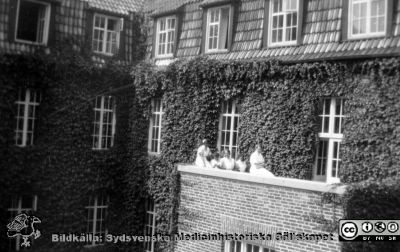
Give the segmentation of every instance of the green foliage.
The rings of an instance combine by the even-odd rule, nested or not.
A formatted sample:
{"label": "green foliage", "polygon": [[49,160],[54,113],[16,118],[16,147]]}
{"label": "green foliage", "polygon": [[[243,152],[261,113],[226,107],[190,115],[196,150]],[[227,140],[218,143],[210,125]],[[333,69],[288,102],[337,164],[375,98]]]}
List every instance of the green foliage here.
{"label": "green foliage", "polygon": [[[136,67],[133,72],[136,95],[143,117],[149,118],[150,99],[163,97],[163,110],[162,152],[157,161],[150,163],[150,193],[164,210],[160,212],[159,220],[165,223],[160,224],[160,230],[165,230],[166,222],[172,231],[176,225],[176,213],[164,209],[177,209],[178,196],[173,194],[177,179],[175,164],[194,162],[196,149],[203,138],[208,138],[211,146],[215,150],[217,144],[219,119],[222,102],[232,99],[237,100],[241,105],[241,114],[239,150],[247,160],[257,141],[263,145],[264,155],[273,172],[278,176],[306,179],[311,179],[318,137],[316,133],[320,131],[318,108],[322,97],[343,97],[346,101],[346,117],[344,121],[345,137],[341,148],[342,162],[340,177],[342,182],[361,181],[368,177],[378,179],[397,174],[400,154],[398,150],[400,115],[394,111],[400,107],[399,94],[399,59],[395,58],[370,61],[359,61],[304,63],[291,65],[273,61],[259,61],[255,62],[233,61],[224,62],[205,58],[198,58],[187,61],[178,61],[161,70],[145,63]],[[332,228],[334,223],[328,223]]]}
{"label": "green foliage", "polygon": [[[345,219],[371,219],[375,220],[390,219],[400,219],[400,181],[396,178],[388,178],[381,180],[368,180],[361,182],[352,184],[345,193],[344,197]],[[346,243],[344,247],[344,251],[369,251],[373,252],[378,251],[399,251],[400,247],[398,243],[381,242],[373,243],[359,242],[361,243]]]}
{"label": "green foliage", "polygon": [[[130,154],[133,152],[127,140],[132,134],[128,117],[131,111],[134,94],[128,67],[120,65],[117,61],[110,60],[101,67],[95,66],[90,58],[80,54],[67,45],[49,54],[39,52],[33,55],[3,55],[0,59],[0,136],[1,155],[0,162],[0,198],[5,199],[0,202],[0,225],[4,227],[11,216],[6,210],[11,205],[9,200],[14,195],[38,195],[38,208],[36,214],[42,221],[40,228],[43,236],[36,241],[33,249],[75,250],[85,245],[76,243],[64,244],[51,243],[51,233],[76,233],[87,232],[87,208],[89,197],[104,191],[109,194],[111,201],[108,213],[107,226],[109,233],[143,233],[142,219],[138,218],[144,212],[138,208],[140,199],[138,188],[143,188],[143,177],[137,176],[131,177],[133,170],[140,166],[133,164]],[[117,116],[117,129],[114,145],[110,150],[92,151],[92,141],[94,114],[94,103],[96,95],[112,95],[116,98]],[[19,90],[27,87],[40,91],[42,99],[36,113],[34,146],[21,148],[14,145],[16,108],[15,103]],[[0,231],[0,250],[6,250],[8,246],[5,228]],[[129,244],[132,251],[143,244]],[[106,251],[113,250],[111,243]]]}
{"label": "green foliage", "polygon": [[[261,142],[267,162],[277,176],[310,179],[314,160],[319,128],[318,106],[322,97],[342,97],[346,99],[345,137],[342,146],[341,182],[351,182],[389,177],[397,174],[400,154],[399,133],[399,58],[370,61],[304,63],[291,65],[273,61],[244,62],[234,61],[224,62],[202,58],[175,62],[163,71],[144,63],[135,67],[129,76],[129,69],[112,61],[100,68],[93,65],[89,57],[78,55],[67,47],[49,55],[41,54],[29,56],[5,56],[0,59],[0,135],[1,151],[0,168],[1,198],[9,198],[11,194],[34,193],[39,195],[39,215],[48,229],[37,243],[38,247],[50,247],[50,233],[85,231],[87,196],[105,190],[110,193],[109,232],[139,234],[143,229],[143,197],[152,196],[158,207],[158,232],[171,233],[176,231],[179,200],[179,178],[176,169],[177,163],[194,161],[200,139],[207,138],[215,151],[217,143],[221,102],[233,99],[241,103],[241,117],[239,150],[247,160],[256,142]],[[26,148],[14,147],[13,132],[15,128],[15,99],[19,88],[27,86],[41,90],[43,98],[38,113],[40,117],[35,128],[35,146]],[[93,123],[93,98],[100,94],[111,94],[117,97],[117,128],[115,146],[107,151],[91,151]],[[163,97],[162,155],[148,158],[147,146],[151,99]],[[174,244],[158,244],[162,250],[170,248]],[[0,219],[7,220],[7,213],[2,210]],[[18,73],[21,69],[26,72],[24,80]],[[1,209],[6,209],[6,201],[1,201]],[[66,245],[58,245],[57,250],[64,249]],[[15,177],[21,183],[15,184]],[[347,209],[358,208],[354,205]]]}

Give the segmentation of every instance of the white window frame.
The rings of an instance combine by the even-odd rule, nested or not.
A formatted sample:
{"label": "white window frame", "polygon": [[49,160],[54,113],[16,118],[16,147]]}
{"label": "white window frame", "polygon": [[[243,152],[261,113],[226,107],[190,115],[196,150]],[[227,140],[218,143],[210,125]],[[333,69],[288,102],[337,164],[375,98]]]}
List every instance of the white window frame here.
{"label": "white window frame", "polygon": [[[177,22],[177,18],[174,14],[173,16],[162,17],[157,19],[156,41],[155,54],[156,58],[166,58],[173,57],[174,54],[176,49],[176,42]],[[165,33],[165,43],[160,43],[165,46],[165,51],[164,55],[159,53],[160,41],[160,36]],[[170,20],[174,20],[174,24],[175,24],[174,28],[168,28],[168,21]],[[161,31],[161,21],[165,21],[165,30]],[[167,53],[168,45],[171,44],[172,51],[171,53]],[[173,37],[171,39],[170,36],[172,36]],[[167,41],[172,40],[169,42]],[[172,35],[171,34],[172,31]]]}
{"label": "white window frame", "polygon": [[[30,89],[25,90],[24,100],[20,100],[23,96],[23,90],[19,90],[19,97],[15,103],[17,106],[16,124],[15,135],[15,145],[21,147],[25,147],[29,145],[33,145],[34,133],[34,125],[36,118],[35,116],[36,112],[36,107],[39,106],[41,97],[40,98],[40,93],[34,90]],[[30,118],[32,121],[32,130],[28,132],[28,122]],[[22,132],[22,143],[20,145],[18,142],[18,134]],[[19,128],[19,124],[22,118],[23,124],[22,131]],[[29,108],[32,107],[32,116],[34,117],[29,117]],[[19,114],[21,110],[20,107],[22,106],[24,107],[23,112],[25,114],[21,115]],[[29,143],[27,137],[28,133],[32,134]],[[31,101],[31,96],[35,97],[32,103]]]}
{"label": "white window frame", "polygon": [[[146,202],[146,220],[150,221],[145,223],[145,235],[150,235],[154,237],[156,230],[156,216],[157,214],[155,204],[153,200],[151,199],[147,199]],[[145,240],[144,247],[145,252],[154,252],[155,250],[155,241],[152,239],[148,241],[146,241]]]}
{"label": "white window frame", "polygon": [[[240,251],[241,252],[254,252],[254,246],[258,246],[259,248],[259,252],[263,252],[265,248],[268,252],[275,252],[275,250],[271,248],[262,246],[262,245],[257,244],[247,243],[244,241],[229,240],[225,240],[224,245],[224,252],[232,252],[230,251],[236,252]],[[251,245],[252,247],[251,251],[247,249],[247,245]],[[235,243],[234,247],[230,246],[232,245],[231,242],[233,242]],[[240,245],[238,244],[239,242],[240,244]],[[239,248],[240,246],[240,250]]]}
{"label": "white window frame", "polygon": [[[14,206],[11,206],[6,210],[11,213],[12,217],[14,217],[24,212],[24,213],[32,211],[33,212],[37,211],[37,203],[38,199],[37,195],[34,195],[32,198],[32,207],[30,208],[22,208],[22,196],[18,196],[16,197],[17,201],[17,207],[15,208],[12,207]],[[19,251],[21,246],[20,247],[21,241],[21,236],[17,236],[15,240],[15,251]]]}
{"label": "white window frame", "polygon": [[[162,131],[162,120],[164,113],[163,106],[163,102],[161,98],[157,98],[159,99],[152,99],[151,102],[151,114],[149,130],[148,136],[148,153],[150,154],[154,154],[156,155],[161,153],[161,149]],[[152,148],[152,141],[156,141],[157,142],[157,146],[155,152]],[[155,137],[153,134],[153,128],[158,128],[158,136]],[[156,123],[153,117],[154,115],[155,117],[159,116],[159,122],[157,126]],[[160,109],[156,108],[156,105],[159,101],[160,107]]]}
{"label": "white window frame", "polygon": [[[297,7],[296,11],[297,15],[296,36],[296,40],[286,40],[286,31],[288,26],[287,25],[286,21],[287,17],[287,13],[286,9],[287,1],[291,1],[289,0],[282,0],[283,7],[282,8],[282,12],[274,13],[273,14],[274,0],[270,0],[269,12],[268,37],[268,46],[272,47],[277,46],[286,46],[295,45],[297,44],[297,40],[301,31],[299,31],[300,13],[299,14],[300,8],[300,0],[296,0],[297,2]],[[273,17],[276,16],[280,16],[283,15],[282,40],[282,42],[272,42],[273,24]]]}
{"label": "white window frame", "polygon": [[[17,8],[16,23],[14,34],[15,34],[14,38],[16,42],[26,43],[30,44],[41,45],[47,45],[48,41],[49,32],[50,20],[51,4],[47,2],[45,2],[34,0],[18,0]],[[46,6],[46,10],[44,19],[43,32],[43,38],[41,42],[21,39],[18,38],[19,17],[20,13],[20,9],[21,1],[31,2],[33,3],[40,4]],[[36,29],[39,29],[38,25]]]}
{"label": "white window frame", "polygon": [[[120,34],[123,29],[124,21],[123,23],[123,18],[119,18],[111,16],[95,13],[93,16],[93,21],[92,44],[92,48],[93,52],[109,56],[112,56],[117,54],[120,48]],[[111,47],[111,52],[107,52],[107,44],[108,32],[115,32],[116,34],[116,46],[117,52],[113,53],[112,50],[112,44],[110,45]],[[93,44],[94,44],[95,40],[99,40],[95,38],[95,30],[103,31],[102,48],[100,51],[95,48]],[[108,25],[108,21],[111,19],[117,22],[117,29],[116,31],[110,30],[107,29]],[[95,25],[97,16],[99,18],[105,18],[105,23],[104,28],[102,27],[96,27]]]}
{"label": "white window frame", "polygon": [[[383,0],[385,5],[384,12],[384,31],[378,32],[371,32],[371,4],[372,0],[349,0],[348,2],[349,6],[348,19],[348,38],[351,39],[358,39],[376,37],[381,37],[386,35],[387,31],[387,25],[388,27],[387,21],[388,9],[387,11],[388,5],[388,0]],[[367,18],[366,26],[366,32],[362,34],[353,34],[353,28],[352,30],[354,19],[353,12],[354,4],[359,2],[363,2],[367,3],[367,7],[366,20]]]}
{"label": "white window frame", "polygon": [[[205,38],[205,52],[207,53],[220,52],[227,52],[229,48],[221,48],[223,49],[218,48],[221,31],[220,29],[221,23],[221,10],[225,8],[229,8],[229,18],[227,22],[228,26],[227,42],[229,43],[229,41],[231,34],[231,29],[232,21],[231,23],[232,15],[232,6],[230,5],[223,5],[225,6],[221,6],[210,8],[207,11],[206,35]],[[217,48],[209,49],[210,27],[211,25],[218,26],[217,44]],[[219,10],[219,14],[218,22],[215,22],[211,23],[211,12],[215,10]]]}
{"label": "white window frame", "polygon": [[[95,99],[95,103],[94,110],[95,116],[93,134],[93,145],[92,150],[106,150],[114,146],[114,139],[116,128],[116,106],[115,101],[113,96],[102,96],[97,96]],[[111,120],[111,134],[107,131],[106,135],[103,134],[103,129],[110,121],[104,122],[104,118],[105,114],[109,114],[110,112],[112,117]],[[108,98],[111,103],[111,109],[105,107],[105,99]],[[100,108],[96,107],[98,99],[101,99],[100,104]],[[102,146],[103,138],[107,139],[106,140],[105,146]],[[96,127],[99,127],[98,134],[96,136]],[[97,121],[97,112],[99,112],[100,116]],[[109,144],[108,140],[109,136],[111,141]]]}
{"label": "white window frame", "polygon": [[[329,118],[328,132],[324,132],[324,120],[322,120],[321,127],[321,132],[318,133],[319,141],[319,145],[323,143],[321,141],[327,141],[329,145],[324,148],[328,148],[327,153],[326,166],[325,174],[318,175],[318,165],[319,153],[320,145],[317,149],[313,173],[314,180],[319,181],[330,183],[340,183],[340,179],[338,176],[340,170],[336,169],[336,176],[332,176],[332,165],[333,161],[341,161],[341,158],[333,158],[334,150],[334,144],[338,143],[338,150],[337,156],[341,157],[340,156],[340,147],[343,136],[343,132],[334,133],[335,122],[334,118],[339,118],[339,130],[342,130],[343,121],[346,116],[343,114],[344,110],[345,100],[339,97],[334,97],[330,98],[324,98],[322,104],[322,114],[318,117],[325,117]],[[329,114],[325,115],[324,113],[325,109],[325,100],[330,99],[330,105]],[[335,115],[336,111],[336,103],[340,101],[342,103],[340,107],[341,111],[339,115]],[[322,169],[325,169],[323,166]]]}
{"label": "white window frame", "polygon": [[[237,100],[231,100],[227,101],[224,101],[221,107],[218,136],[218,149],[220,152],[227,148],[229,149],[231,157],[235,157],[235,159],[238,155],[238,150],[240,138],[240,134],[239,130],[240,120],[241,115],[237,113],[237,111],[240,106]],[[230,118],[231,122],[230,125],[230,129],[229,131],[224,129],[223,121],[223,117]],[[223,144],[222,135],[223,130],[224,131],[229,133],[229,144]],[[232,111],[228,111],[226,114],[223,110],[225,106],[223,105],[225,104],[228,106],[229,103],[232,103]],[[237,130],[234,130],[234,121],[236,117],[237,119]],[[233,136],[237,133],[236,141],[236,145],[233,145]],[[233,151],[231,150],[235,147],[236,149],[236,154],[237,155],[233,156]]]}
{"label": "white window frame", "polygon": [[[89,205],[85,207],[88,211],[87,224],[91,224],[91,227],[87,231],[88,234],[92,234],[94,238],[94,236],[98,233],[96,233],[97,227],[97,222],[100,221],[100,225],[104,226],[105,219],[107,215],[108,206],[109,202],[109,196],[99,195],[101,196],[95,195],[93,199],[93,205]],[[102,242],[98,243],[97,244],[95,239],[93,239],[90,245],[87,246],[93,246],[100,245],[104,244],[105,240],[105,237],[102,237]],[[103,209],[102,215],[102,219],[100,220],[97,217],[97,213],[99,209]],[[92,208],[93,212],[93,219],[89,221],[89,210],[90,212]],[[99,198],[100,198],[104,196],[103,201],[104,199],[103,205],[100,205]],[[104,231],[104,236],[106,236],[108,232],[108,230],[105,226]],[[89,204],[91,203],[89,198]],[[89,228],[89,225],[87,225],[87,228]],[[100,232],[102,231],[100,228]]]}

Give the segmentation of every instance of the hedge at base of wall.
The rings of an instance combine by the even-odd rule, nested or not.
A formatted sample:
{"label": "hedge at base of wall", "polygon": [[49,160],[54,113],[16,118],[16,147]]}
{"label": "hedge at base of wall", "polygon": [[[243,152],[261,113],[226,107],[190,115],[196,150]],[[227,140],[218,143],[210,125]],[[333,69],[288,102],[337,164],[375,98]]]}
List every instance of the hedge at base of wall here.
{"label": "hedge at base of wall", "polygon": [[[375,180],[369,180],[349,186],[345,195],[343,196],[345,204],[345,219],[362,219],[383,220],[388,219],[396,220],[400,219],[400,180],[397,178],[390,178],[377,181]],[[345,242],[343,248],[343,252],[358,251],[367,251],[376,252],[387,251],[396,252],[400,250],[400,246],[399,242]]]}

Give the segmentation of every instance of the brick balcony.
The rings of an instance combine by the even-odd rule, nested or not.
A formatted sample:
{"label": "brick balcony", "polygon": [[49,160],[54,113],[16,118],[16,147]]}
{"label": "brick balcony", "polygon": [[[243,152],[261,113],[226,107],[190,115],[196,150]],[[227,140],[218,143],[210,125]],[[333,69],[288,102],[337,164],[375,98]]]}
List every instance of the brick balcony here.
{"label": "brick balcony", "polygon": [[[343,214],[342,207],[322,202],[322,193],[329,192],[341,195],[344,191],[345,187],[318,182],[278,177],[269,178],[258,177],[248,173],[211,169],[199,168],[192,165],[178,165],[178,170],[181,175],[181,196],[179,224],[179,232],[190,233],[237,233],[241,234],[252,233],[260,233],[274,234],[281,232],[316,234],[328,234],[326,227],[316,220],[316,216],[335,223]],[[340,251],[340,245],[337,238],[337,232],[335,229],[332,241],[308,241],[304,240],[280,241],[274,240],[254,241],[248,242],[279,251]],[[187,251],[210,251],[220,252],[223,245],[223,241],[179,241],[175,250],[180,252]]]}

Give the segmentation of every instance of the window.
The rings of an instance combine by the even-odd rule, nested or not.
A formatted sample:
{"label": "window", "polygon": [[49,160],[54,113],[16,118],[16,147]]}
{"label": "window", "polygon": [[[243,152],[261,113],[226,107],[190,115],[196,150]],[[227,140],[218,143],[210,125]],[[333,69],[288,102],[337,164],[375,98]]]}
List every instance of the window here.
{"label": "window", "polygon": [[[145,226],[145,235],[153,236],[155,235],[156,225],[156,213],[154,203],[154,201],[150,199],[147,199],[146,203],[146,207]],[[155,248],[155,243],[151,238],[150,240],[146,240],[144,245],[145,247],[145,252],[154,252]]]}
{"label": "window", "polygon": [[206,52],[223,51],[228,49],[228,45],[230,41],[230,27],[231,19],[230,21],[232,15],[230,6],[224,6],[222,7],[210,8],[207,12],[206,40],[205,44]]}
{"label": "window", "polygon": [[339,176],[341,160],[340,157],[340,145],[343,138],[343,130],[342,126],[345,117],[343,109],[344,105],[344,100],[340,98],[325,98],[322,102],[319,113],[321,129],[318,134],[319,138],[314,175],[314,179],[319,181],[334,182],[339,182]]}
{"label": "window", "polygon": [[157,19],[157,23],[156,56],[159,57],[169,57],[173,56],[175,47],[175,42],[176,24],[176,20],[175,16],[169,16],[171,17],[166,17]]}
{"label": "window", "polygon": [[350,38],[358,38],[376,36],[380,36],[385,35],[386,31],[387,21],[387,0],[350,0],[349,17],[349,32]]}
{"label": "window", "polygon": [[93,52],[101,53],[109,55],[113,55],[117,53],[119,48],[120,33],[123,28],[123,18],[120,19],[102,15],[96,14],[94,16],[93,41],[92,40]]}
{"label": "window", "polygon": [[[34,196],[17,196],[12,198],[10,204],[9,203],[10,208],[7,209],[10,214],[10,219],[12,219],[16,216],[21,213],[31,214],[32,212],[37,211],[37,197],[36,195]],[[21,236],[17,236],[16,238],[15,236],[15,241],[14,243],[14,239],[10,239],[9,246],[9,251],[19,251],[21,246],[20,247],[21,241]],[[33,240],[33,239],[30,238],[32,244]]]}
{"label": "window", "polygon": [[224,248],[223,252],[276,252],[273,249],[261,246],[243,242],[239,241],[231,240],[229,241],[225,241]]}
{"label": "window", "polygon": [[161,150],[161,140],[162,118],[164,111],[163,113],[162,100],[160,99],[153,99],[151,103],[152,103],[151,108],[151,115],[149,131],[149,137],[148,148],[150,153],[160,154]]}
{"label": "window", "polygon": [[270,0],[270,11],[269,15],[270,19],[269,24],[269,45],[273,46],[276,45],[287,45],[296,44],[298,35],[299,11],[299,0]]}
{"label": "window", "polygon": [[[109,199],[108,197],[104,195],[90,197],[89,204],[86,208],[88,210],[87,223],[87,233],[93,235],[93,242],[89,245],[95,245],[100,243],[99,239],[100,240],[104,241],[107,232],[106,225],[107,212]],[[94,238],[97,236],[98,238]]]}
{"label": "window", "polygon": [[94,111],[95,113],[94,127],[93,142],[93,149],[97,149],[99,150],[103,149],[107,149],[113,146],[114,140],[116,120],[115,115],[115,102],[112,96],[97,96],[96,99]]}
{"label": "window", "polygon": [[17,106],[16,127],[15,133],[16,133],[15,137],[15,141],[16,145],[22,147],[30,145],[33,145],[34,127],[36,108],[39,104],[40,99],[40,95],[36,91],[29,89],[24,90],[19,90],[18,99],[16,102]]}
{"label": "window", "polygon": [[33,0],[20,0],[18,3],[18,7],[16,27],[16,41],[28,42],[38,44],[47,44],[48,38],[50,14],[50,3]]}
{"label": "window", "polygon": [[220,125],[218,146],[220,151],[225,149],[229,149],[231,154],[231,158],[236,158],[238,150],[239,136],[239,131],[238,129],[239,125],[240,111],[240,107],[236,101],[226,101],[222,103],[222,109],[220,119]]}

